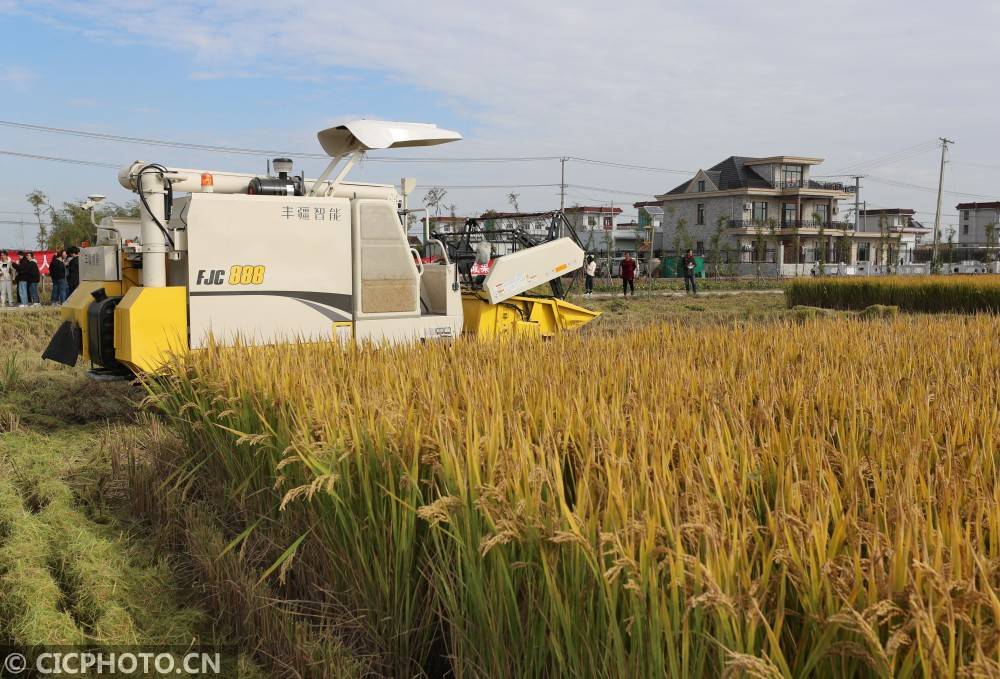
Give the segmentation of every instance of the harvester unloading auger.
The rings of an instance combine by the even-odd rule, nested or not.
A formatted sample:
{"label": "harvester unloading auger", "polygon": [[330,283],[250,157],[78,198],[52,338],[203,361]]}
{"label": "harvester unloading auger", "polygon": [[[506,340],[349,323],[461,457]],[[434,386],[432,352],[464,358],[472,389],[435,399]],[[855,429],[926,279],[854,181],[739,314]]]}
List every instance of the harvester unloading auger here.
{"label": "harvester unloading auger", "polygon": [[81,356],[95,365],[97,375],[159,370],[172,355],[203,347],[211,341],[225,345],[238,341],[265,344],[307,340],[394,342],[454,339],[461,331],[484,337],[523,334],[546,336],[581,326],[598,314],[566,302],[557,295],[533,296],[524,294],[581,268],[584,252],[573,238],[557,237],[497,253],[484,237],[477,237],[483,275],[460,276],[459,250],[435,238],[425,242],[426,249],[438,248],[437,257],[423,257],[411,246],[401,219],[395,186],[344,181],[352,166],[369,150],[434,145],[462,139],[460,134],[426,124],[359,120],[319,132],[319,143],[332,160],[317,180],[293,175],[289,159],[275,159],[273,176],[174,168],[138,161],[119,171],[119,183],[138,194],[140,220],[105,219],[99,227],[97,244],[80,252],[81,283],[62,308],[63,322],[42,356],[73,366]]}

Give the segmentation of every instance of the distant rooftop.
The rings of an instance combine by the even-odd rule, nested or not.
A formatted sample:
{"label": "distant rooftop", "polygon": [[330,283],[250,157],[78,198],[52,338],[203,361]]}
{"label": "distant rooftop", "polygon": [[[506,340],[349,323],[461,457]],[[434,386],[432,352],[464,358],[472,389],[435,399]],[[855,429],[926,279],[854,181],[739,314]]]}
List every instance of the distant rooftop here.
{"label": "distant rooftop", "polygon": [[[612,210],[611,206],[574,206],[565,208],[565,213],[606,213],[610,214]],[[618,207],[614,207],[612,212],[616,215],[621,214],[623,210]]]}
{"label": "distant rooftop", "polygon": [[777,164],[816,165],[823,162],[822,158],[792,156],[774,156],[765,158],[747,158],[745,164],[750,165]]}
{"label": "distant rooftop", "polygon": [[900,215],[907,216],[915,214],[915,210],[911,209],[897,208],[884,208],[880,209],[862,209],[860,212],[861,215]]}
{"label": "distant rooftop", "polygon": [[989,209],[1000,209],[1000,201],[994,201],[992,202],[981,202],[961,203],[956,206],[956,209],[964,210],[968,210],[984,208]]}
{"label": "distant rooftop", "polygon": [[[746,189],[776,189],[774,185],[749,167],[772,164],[814,165],[823,162],[821,158],[790,156],[775,156],[764,158],[736,156],[731,156],[706,170],[700,171],[693,177],[662,195],[675,195],[687,193],[690,186],[702,172],[712,181],[718,191]],[[801,188],[846,191],[845,187],[839,183],[827,183],[810,180]]]}

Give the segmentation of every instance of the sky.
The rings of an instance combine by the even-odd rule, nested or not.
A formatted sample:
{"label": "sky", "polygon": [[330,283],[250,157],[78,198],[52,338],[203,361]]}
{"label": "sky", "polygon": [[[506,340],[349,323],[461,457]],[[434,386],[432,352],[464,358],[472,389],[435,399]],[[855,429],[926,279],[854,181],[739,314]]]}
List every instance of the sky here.
{"label": "sky", "polygon": [[[417,178],[417,201],[431,185],[449,187],[444,201],[462,215],[512,208],[506,194],[516,191],[521,211],[558,208],[561,156],[656,168],[640,170],[573,160],[566,162],[567,205],[621,204],[627,221],[634,202],[667,190],[730,155],[796,155],[825,158],[815,175],[864,174],[862,197],[870,206],[914,208],[925,225],[933,224],[939,164],[938,136],[953,139],[945,179],[944,226],[957,223],[956,203],[1000,199],[1000,40],[1000,3],[966,1],[730,2],[508,0],[491,4],[453,1],[365,3],[234,0],[135,0],[125,3],[96,0],[0,0],[0,121],[197,144],[317,153],[316,131],[346,120],[363,117],[434,123],[463,134],[461,143],[373,154],[351,178],[396,184],[402,176]],[[37,187],[57,203],[100,193],[119,203],[129,200],[113,169],[0,155],[0,247],[32,242],[37,230],[24,195]],[[171,166],[262,172],[264,157],[150,146],[36,131],[0,124],[0,151],[123,165],[139,158]],[[313,177],[323,168],[321,159],[301,159],[295,166]],[[445,162],[416,162],[408,158],[450,159]],[[529,157],[543,160],[470,161]]]}

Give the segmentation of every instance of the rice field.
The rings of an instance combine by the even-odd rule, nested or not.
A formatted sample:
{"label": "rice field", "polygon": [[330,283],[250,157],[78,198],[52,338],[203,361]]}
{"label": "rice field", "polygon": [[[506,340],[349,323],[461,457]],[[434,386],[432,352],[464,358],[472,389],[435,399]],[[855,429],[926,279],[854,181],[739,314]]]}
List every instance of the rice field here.
{"label": "rice field", "polygon": [[227,553],[264,545],[258,576],[286,600],[308,600],[342,614],[328,620],[372,672],[392,676],[516,677],[983,677],[1000,675],[1000,438],[998,320],[992,316],[901,316],[889,319],[825,318],[791,321],[660,325],[564,336],[549,342],[478,343],[373,349],[328,345],[211,349],[184,358],[169,375],[149,384],[151,402],[186,442],[175,449],[173,479],[190,499],[213,492],[229,512]]}
{"label": "rice field", "polygon": [[786,285],[785,292],[789,306],[802,305],[854,310],[862,310],[872,305],[898,306],[902,311],[932,313],[965,313],[1000,312],[1000,275],[947,275],[943,276],[885,277],[824,277],[793,280]]}

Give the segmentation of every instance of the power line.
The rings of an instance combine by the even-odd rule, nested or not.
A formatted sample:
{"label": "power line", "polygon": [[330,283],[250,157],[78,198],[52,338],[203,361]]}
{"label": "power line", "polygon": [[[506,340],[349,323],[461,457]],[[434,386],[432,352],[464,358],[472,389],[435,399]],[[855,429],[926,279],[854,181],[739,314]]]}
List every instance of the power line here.
{"label": "power line", "polygon": [[[440,188],[460,190],[467,189],[503,189],[526,188],[558,188],[562,185],[558,183],[517,184],[452,185],[428,182],[424,184],[429,187],[436,186]],[[121,166],[112,163],[30,154],[5,150],[0,150],[0,155],[6,155],[31,159],[99,167],[117,168]],[[634,192],[604,187],[600,187],[571,184],[565,184],[570,187],[615,194],[648,197],[655,194],[649,193]]]}
{"label": "power line", "polygon": [[459,190],[464,189],[499,189],[530,188],[546,188],[559,187],[561,184],[508,184],[486,185],[450,185],[426,183],[427,188],[455,189]]}
{"label": "power line", "polygon": [[[898,187],[937,193],[936,188],[888,179],[869,175],[867,179],[880,183]],[[944,190],[943,193],[954,195],[981,198],[992,200],[1000,200],[996,195],[978,194],[974,193],[949,190]]]}
{"label": "power line", "polygon": [[628,191],[608,188],[575,184],[567,184],[567,186],[584,190],[595,191],[626,196],[652,197],[656,193],[648,193]]}
{"label": "power line", "polygon": [[[203,144],[139,137],[128,136],[0,120],[0,126],[4,126],[38,132],[56,134],[124,143],[239,155],[272,156],[289,155],[294,157],[327,160],[329,155],[312,152],[264,149]],[[559,156],[507,156],[485,157],[394,157],[366,156],[366,161],[397,163],[497,163],[520,162],[559,161],[563,158],[581,163],[643,171],[689,174],[689,171],[630,164],[581,157]]]}
{"label": "power line", "polygon": [[82,160],[24,153],[5,150],[0,150],[0,155],[19,157],[36,160],[41,160],[71,164],[112,168],[119,168],[120,165],[95,161]]}
{"label": "power line", "polygon": [[688,175],[694,173],[694,171],[672,169],[607,161],[606,161],[571,156],[566,159],[587,164],[612,167],[642,171],[657,172]]}
{"label": "power line", "polygon": [[[835,173],[844,174],[855,174],[861,170],[868,170],[883,165],[902,161],[922,154],[937,148],[938,144],[938,140],[929,140],[912,146],[881,156],[847,165],[835,171]],[[828,176],[836,176],[832,174]]]}
{"label": "power line", "polygon": [[995,169],[1000,170],[1000,165],[966,161],[954,161],[948,161],[954,165],[959,165],[991,169]]}

